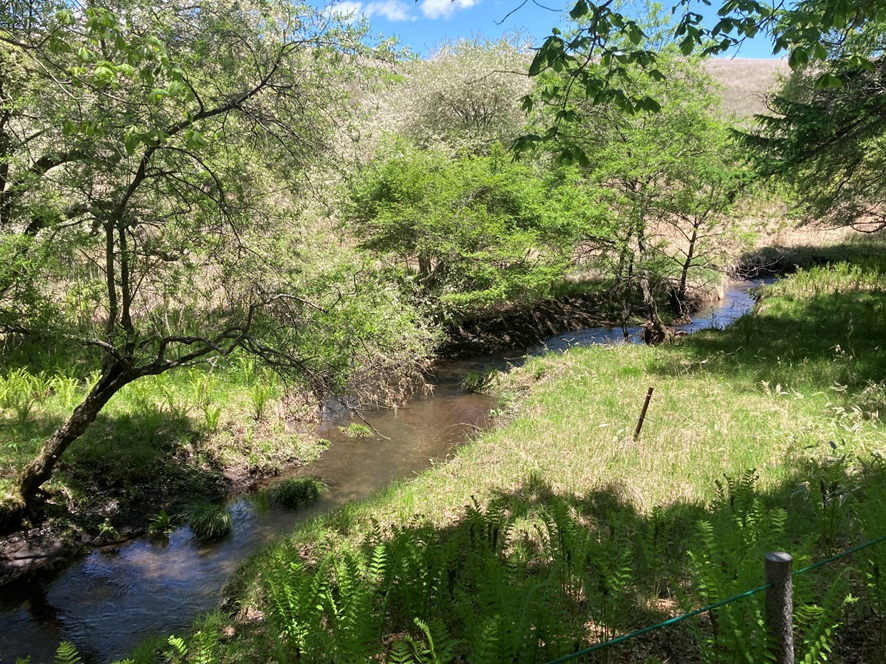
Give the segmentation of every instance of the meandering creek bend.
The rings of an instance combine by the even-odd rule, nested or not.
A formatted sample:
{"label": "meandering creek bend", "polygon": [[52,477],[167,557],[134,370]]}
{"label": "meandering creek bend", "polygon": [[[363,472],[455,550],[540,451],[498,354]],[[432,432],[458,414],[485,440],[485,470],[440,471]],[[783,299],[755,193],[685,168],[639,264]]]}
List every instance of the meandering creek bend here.
{"label": "meandering creek bend", "polygon": [[[233,503],[234,529],[231,536],[214,544],[196,543],[187,527],[178,529],[166,540],[144,536],[116,547],[97,549],[55,573],[34,578],[29,583],[0,588],[0,661],[8,663],[30,654],[32,664],[51,663],[60,640],[73,642],[86,662],[107,662],[122,658],[148,636],[183,633],[198,615],[219,605],[223,583],[246,557],[263,544],[291,532],[297,524],[352,501],[363,499],[396,480],[410,477],[444,458],[478,428],[484,428],[495,400],[487,396],[463,392],[458,384],[468,371],[519,363],[519,353],[441,362],[436,367],[433,394],[412,400],[404,409],[367,413],[366,420],[386,438],[350,439],[339,434],[335,425],[348,422],[332,417],[318,433],[333,443],[316,464],[294,470],[286,476],[317,475],[330,487],[313,506],[292,512],[273,508],[257,497],[245,497]],[[749,290],[760,282],[734,282],[717,304],[695,315],[693,324],[680,328],[690,332],[716,325],[725,326],[747,311],[753,303]],[[622,329],[592,328],[559,335],[529,352],[560,351],[573,346],[622,341]]]}

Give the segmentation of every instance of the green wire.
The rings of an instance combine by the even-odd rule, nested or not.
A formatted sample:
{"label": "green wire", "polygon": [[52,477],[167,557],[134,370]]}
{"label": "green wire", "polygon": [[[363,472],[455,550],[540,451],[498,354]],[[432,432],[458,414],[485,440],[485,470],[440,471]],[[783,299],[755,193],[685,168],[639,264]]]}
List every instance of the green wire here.
{"label": "green wire", "polygon": [[853,554],[859,551],[879,543],[886,541],[886,536],[881,537],[858,546],[826,559],[819,561],[792,573],[792,576],[796,576],[839,559]]}
{"label": "green wire", "polygon": [[[764,585],[668,620],[636,631],[559,658],[548,662],[547,664],[559,664],[622,642],[633,639],[649,632],[671,625],[765,590],[772,587],[771,583]],[[792,573],[792,576],[796,576],[853,554],[859,551],[879,543],[886,541],[886,535],[810,565]]]}
{"label": "green wire", "polygon": [[737,600],[754,594],[769,588],[773,584],[767,584],[756,588],[682,615],[652,626],[647,627],[626,635],[596,645],[581,651],[567,655],[551,661],[547,664],[558,664],[621,642],[632,639],[651,631],[674,624],[689,618],[711,610]]}

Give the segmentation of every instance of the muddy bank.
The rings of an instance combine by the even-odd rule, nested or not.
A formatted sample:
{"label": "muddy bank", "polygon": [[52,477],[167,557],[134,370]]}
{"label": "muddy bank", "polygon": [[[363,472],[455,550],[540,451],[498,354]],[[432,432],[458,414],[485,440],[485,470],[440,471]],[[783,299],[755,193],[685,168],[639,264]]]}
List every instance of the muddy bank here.
{"label": "muddy bank", "polygon": [[[595,294],[545,300],[532,305],[499,310],[446,329],[447,341],[438,352],[443,357],[463,357],[478,354],[518,350],[522,351],[554,336],[589,328],[620,328],[622,322],[609,312],[610,306],[601,295]],[[725,281],[716,288],[693,288],[680,303],[674,296],[661,295],[660,313],[668,325],[677,326],[690,324],[692,315],[721,300],[726,286]],[[628,321],[629,326],[642,325],[645,308],[637,302]]]}
{"label": "muddy bank", "polygon": [[456,357],[527,348],[546,338],[569,331],[587,328],[618,326],[620,323],[604,313],[606,304],[597,296],[560,298],[538,302],[532,306],[500,310],[483,317],[471,319],[446,329],[447,340],[438,353],[444,357]]}

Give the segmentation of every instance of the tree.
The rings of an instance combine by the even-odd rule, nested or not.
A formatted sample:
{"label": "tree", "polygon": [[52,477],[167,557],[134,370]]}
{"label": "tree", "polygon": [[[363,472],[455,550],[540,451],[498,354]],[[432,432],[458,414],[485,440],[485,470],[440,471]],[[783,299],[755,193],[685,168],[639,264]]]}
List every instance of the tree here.
{"label": "tree", "polygon": [[493,305],[543,297],[571,264],[572,251],[583,227],[595,223],[596,210],[592,207],[583,209],[568,183],[557,183],[557,176],[529,163],[514,162],[501,146],[494,146],[489,156],[462,154],[452,158],[440,149],[422,150],[398,140],[355,177],[346,214],[362,247],[386,258],[415,280],[422,296],[438,318],[452,322]]}
{"label": "tree", "polygon": [[[857,30],[845,30],[825,44],[829,59],[824,65],[804,66],[797,69],[782,90],[768,99],[770,114],[758,117],[758,127],[745,134],[742,141],[754,156],[758,172],[764,177],[779,176],[796,186],[807,219],[837,225],[850,225],[859,230],[874,232],[886,227],[886,185],[882,177],[886,156],[886,63],[874,55],[882,53],[884,44],[884,23],[874,23]],[[848,51],[869,56],[870,60],[851,61],[843,55]]]}
{"label": "tree", "polygon": [[[0,60],[12,66],[0,68],[0,255],[5,259],[0,276],[0,332],[51,340],[66,339],[97,351],[100,376],[84,400],[21,473],[0,514],[4,526],[15,526],[34,505],[39,487],[49,478],[60,456],[82,434],[113,395],[132,381],[244,349],[321,392],[335,382],[345,361],[331,371],[322,356],[301,353],[306,330],[330,323],[330,304],[344,295],[333,292],[319,302],[306,300],[304,278],[284,257],[297,249],[287,227],[296,218],[301,173],[330,145],[346,93],[345,72],[357,70],[362,35],[309,8],[275,0],[206,0],[159,5],[127,0],[112,8],[15,2],[0,12]],[[340,350],[365,341],[358,333]]]}
{"label": "tree", "polygon": [[525,118],[518,100],[530,90],[530,82],[525,72],[530,56],[527,45],[514,36],[493,41],[479,37],[443,43],[427,59],[407,61],[396,67],[398,73],[367,103],[373,118],[366,130],[370,133],[398,135],[407,138],[419,147],[443,147],[452,151],[465,150],[475,153],[487,153],[493,143],[510,144],[523,130]]}
{"label": "tree", "polygon": [[[638,294],[644,305],[650,340],[660,341],[669,336],[659,314],[659,293],[669,292],[681,316],[687,314],[687,283],[689,271],[709,262],[711,246],[703,246],[722,231],[728,220],[727,211],[738,192],[740,178],[728,151],[726,127],[719,117],[719,107],[711,82],[697,59],[687,59],[672,50],[659,52],[657,75],[635,69],[630,80],[631,88],[656,100],[657,109],[631,112],[618,102],[594,103],[577,98],[564,109],[571,119],[558,133],[559,146],[570,155],[579,155],[594,197],[607,208],[611,221],[596,235],[586,238],[613,277],[612,302],[621,308],[623,325],[631,314]],[[541,83],[548,88],[564,84],[564,77],[553,73]]]}

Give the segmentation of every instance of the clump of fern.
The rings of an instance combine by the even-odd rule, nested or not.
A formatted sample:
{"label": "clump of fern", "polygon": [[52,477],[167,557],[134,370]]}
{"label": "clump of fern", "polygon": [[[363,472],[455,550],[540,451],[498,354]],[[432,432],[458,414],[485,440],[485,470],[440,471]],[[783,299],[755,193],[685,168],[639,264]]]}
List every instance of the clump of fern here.
{"label": "clump of fern", "polygon": [[192,503],[185,507],[183,514],[195,537],[204,541],[214,541],[225,537],[232,531],[233,521],[230,513],[224,506],[204,501]]}
{"label": "clump of fern", "polygon": [[276,483],[267,490],[268,501],[287,509],[294,509],[300,506],[309,504],[317,500],[325,487],[322,481],[315,477],[307,477],[303,478],[289,478]]}

